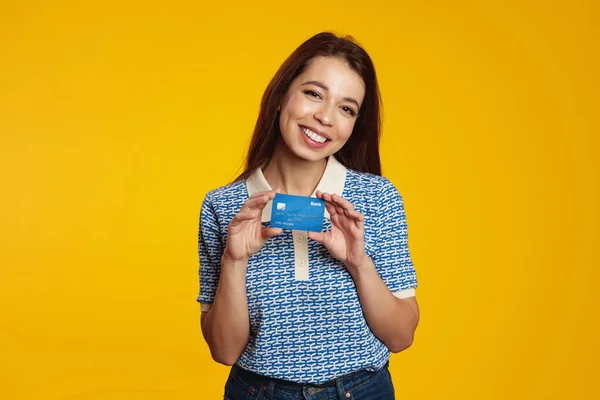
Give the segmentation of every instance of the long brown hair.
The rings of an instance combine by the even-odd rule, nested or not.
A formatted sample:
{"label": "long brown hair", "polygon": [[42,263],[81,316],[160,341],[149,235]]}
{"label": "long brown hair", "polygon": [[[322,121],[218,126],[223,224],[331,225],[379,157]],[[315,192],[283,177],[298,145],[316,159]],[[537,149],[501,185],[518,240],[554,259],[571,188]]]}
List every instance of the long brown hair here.
{"label": "long brown hair", "polygon": [[379,145],[381,125],[381,99],[373,62],[364,49],[359,46],[351,36],[339,37],[330,32],[322,32],[312,37],[300,45],[283,63],[267,87],[262,98],[260,110],[246,158],[244,171],[237,177],[236,181],[242,180],[248,177],[258,168],[271,158],[278,138],[280,136],[278,107],[293,80],[301,74],[310,60],[318,56],[342,58],[348,65],[362,77],[365,85],[365,96],[351,136],[346,143],[335,155],[342,164],[351,170],[381,175],[381,168],[379,152]]}

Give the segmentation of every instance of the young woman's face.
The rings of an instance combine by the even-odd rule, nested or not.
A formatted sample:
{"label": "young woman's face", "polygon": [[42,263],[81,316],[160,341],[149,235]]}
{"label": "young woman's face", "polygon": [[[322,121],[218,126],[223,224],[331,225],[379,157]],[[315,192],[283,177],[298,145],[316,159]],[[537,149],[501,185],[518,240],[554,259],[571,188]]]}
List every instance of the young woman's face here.
{"label": "young woman's face", "polygon": [[314,57],[308,64],[303,72],[291,84],[283,99],[280,109],[280,118],[279,122],[283,140],[287,146],[296,156],[309,161],[317,161],[335,153],[342,148],[349,138],[351,134],[364,98],[365,90],[364,83],[360,75],[353,70],[340,58],[326,57]]}

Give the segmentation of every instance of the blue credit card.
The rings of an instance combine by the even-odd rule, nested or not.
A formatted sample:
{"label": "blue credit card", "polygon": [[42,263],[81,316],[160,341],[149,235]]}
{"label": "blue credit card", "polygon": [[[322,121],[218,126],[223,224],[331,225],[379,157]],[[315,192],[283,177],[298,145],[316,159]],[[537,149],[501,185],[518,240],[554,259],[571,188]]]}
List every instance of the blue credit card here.
{"label": "blue credit card", "polygon": [[325,201],[314,197],[310,197],[282,194],[276,194],[273,200],[270,226],[279,228],[306,231],[321,232],[323,228],[323,224],[325,205]]}

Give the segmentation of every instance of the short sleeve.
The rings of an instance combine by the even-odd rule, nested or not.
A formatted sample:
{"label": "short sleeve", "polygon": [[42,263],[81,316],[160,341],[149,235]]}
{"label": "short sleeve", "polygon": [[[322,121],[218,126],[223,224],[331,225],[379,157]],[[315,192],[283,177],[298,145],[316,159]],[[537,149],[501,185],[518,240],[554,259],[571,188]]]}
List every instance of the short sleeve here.
{"label": "short sleeve", "polygon": [[203,202],[200,215],[198,239],[199,265],[199,281],[200,285],[199,290],[198,302],[202,303],[203,310],[207,309],[206,304],[212,304],[218,285],[220,274],[221,259],[223,252],[223,244],[217,217],[209,192]]}
{"label": "short sleeve", "polygon": [[406,217],[403,200],[395,186],[388,179],[383,178],[377,201],[378,205],[376,215],[376,250],[373,262],[380,276],[394,295],[399,298],[414,297],[417,285],[416,272],[411,257],[408,245],[408,237]]}

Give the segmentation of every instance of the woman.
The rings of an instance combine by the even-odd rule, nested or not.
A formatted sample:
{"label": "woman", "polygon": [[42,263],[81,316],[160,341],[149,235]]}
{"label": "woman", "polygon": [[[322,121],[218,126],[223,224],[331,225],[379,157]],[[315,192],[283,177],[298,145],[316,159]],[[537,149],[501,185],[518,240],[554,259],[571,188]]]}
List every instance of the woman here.
{"label": "woman", "polygon": [[[415,293],[417,282],[407,243],[406,219],[402,199],[395,187],[380,175],[379,141],[380,125],[380,96],[374,67],[368,54],[348,37],[340,38],[330,33],[320,33],[303,43],[282,65],[265,91],[247,158],[246,169],[233,183],[209,192],[203,202],[199,231],[201,327],[215,361],[232,367],[225,389],[225,399],[394,399],[394,391],[388,368],[390,352],[400,352],[411,345],[419,317]],[[271,204],[276,192],[315,197],[325,202],[326,208],[323,232],[284,231],[270,226]]]}

